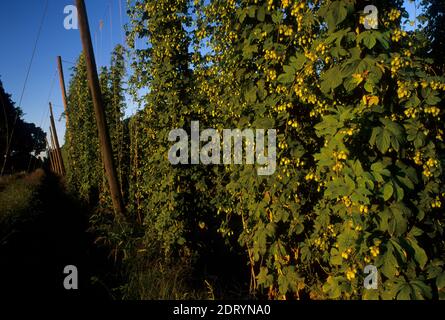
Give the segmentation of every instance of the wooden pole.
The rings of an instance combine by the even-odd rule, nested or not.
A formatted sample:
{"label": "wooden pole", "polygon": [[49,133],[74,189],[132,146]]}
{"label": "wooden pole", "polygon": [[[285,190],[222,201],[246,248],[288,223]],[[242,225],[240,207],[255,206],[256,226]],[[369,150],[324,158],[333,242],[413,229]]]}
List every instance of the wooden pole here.
{"label": "wooden pole", "polygon": [[55,173],[59,174],[59,170],[57,166],[55,158],[54,151],[51,147],[49,150],[50,158],[51,162],[52,160],[52,169],[53,173]]}
{"label": "wooden pole", "polygon": [[61,56],[57,56],[57,60],[59,75],[59,80],[61,89],[65,115],[66,123],[65,144],[67,147],[67,153],[66,151],[68,165],[70,165],[71,161],[70,153],[68,148],[71,148],[71,138],[69,126],[69,120],[68,103],[65,83],[64,76],[62,61],[62,60]]}
{"label": "wooden pole", "polygon": [[51,148],[52,144],[52,134],[51,127],[49,127],[49,133],[51,144],[47,143],[49,144],[49,149],[51,157],[52,155],[53,165],[53,170],[54,168],[53,172],[55,173],[58,173],[57,168],[56,160],[54,158],[54,154],[53,156]]}
{"label": "wooden pole", "polygon": [[51,142],[54,150],[53,157],[55,165],[55,172],[60,175],[61,175],[61,168],[57,151],[56,152],[55,146],[53,130],[52,131],[51,125],[49,128],[50,132]]}
{"label": "wooden pole", "polygon": [[51,147],[49,143],[47,138],[45,137],[46,142],[48,149],[47,149],[49,161],[50,163],[50,168],[52,172],[55,172],[54,167],[53,158],[51,152]]}
{"label": "wooden pole", "polygon": [[55,125],[52,106],[51,102],[49,103],[50,113],[50,118],[52,130],[54,141],[54,148],[55,146],[57,156],[59,161],[59,165],[61,170],[61,175],[65,175],[65,169],[62,156],[60,147],[58,139],[57,131]]}
{"label": "wooden pole", "polygon": [[56,172],[55,169],[54,160],[51,148],[48,148],[48,151],[50,163],[51,170],[54,174]]}
{"label": "wooden pole", "polygon": [[69,122],[68,111],[67,97],[65,84],[64,77],[63,68],[62,63],[61,56],[58,56],[57,59],[58,68],[59,76],[59,80],[62,94],[62,98],[64,106],[64,110],[66,119],[66,123],[67,133],[68,131]]}
{"label": "wooden pole", "polygon": [[125,210],[122,197],[120,190],[115,167],[113,161],[113,156],[111,143],[106,122],[104,105],[100,88],[95,59],[91,38],[88,19],[84,0],[76,0],[80,33],[87,69],[88,81],[94,105],[96,121],[98,129],[102,159],[110,190],[114,210],[117,218],[120,219],[125,217]]}

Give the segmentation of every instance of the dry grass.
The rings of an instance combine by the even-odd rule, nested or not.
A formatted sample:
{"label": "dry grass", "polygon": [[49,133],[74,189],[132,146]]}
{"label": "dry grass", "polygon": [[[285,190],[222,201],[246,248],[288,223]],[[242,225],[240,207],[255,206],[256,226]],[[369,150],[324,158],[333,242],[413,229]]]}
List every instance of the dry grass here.
{"label": "dry grass", "polygon": [[196,288],[191,278],[192,268],[189,259],[183,258],[173,262],[167,262],[160,254],[161,250],[157,247],[155,243],[151,243],[143,252],[136,255],[136,257],[126,262],[128,279],[122,289],[123,299],[160,300],[195,300],[210,299],[215,298],[206,290],[204,282],[201,288]]}
{"label": "dry grass", "polygon": [[0,236],[12,225],[19,219],[25,219],[31,215],[35,214],[35,210],[38,203],[37,195],[39,187],[45,175],[44,170],[38,170],[28,175],[22,173],[9,176],[0,177]]}

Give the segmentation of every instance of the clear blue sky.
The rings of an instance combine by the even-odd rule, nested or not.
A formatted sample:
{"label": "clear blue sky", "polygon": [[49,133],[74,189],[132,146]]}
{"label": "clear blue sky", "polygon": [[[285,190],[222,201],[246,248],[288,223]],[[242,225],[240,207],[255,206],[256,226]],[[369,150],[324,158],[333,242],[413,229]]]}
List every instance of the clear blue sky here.
{"label": "clear blue sky", "polygon": [[[65,17],[64,10],[65,6],[74,4],[75,0],[48,0],[48,8],[21,105],[24,112],[26,121],[33,122],[47,132],[49,127],[48,100],[52,102],[56,120],[56,125],[59,135],[59,139],[63,140],[65,125],[64,119],[59,120],[63,110],[63,106],[57,71],[56,57],[60,55],[64,61],[75,62],[82,49],[78,30],[66,30],[63,25]],[[12,95],[12,99],[18,105],[25,80],[27,71],[43,14],[46,0],[1,0],[0,5],[0,31],[2,47],[0,51],[0,76],[6,91]],[[108,65],[112,48],[117,44],[122,42],[124,32],[121,26],[121,17],[119,7],[119,1],[121,2],[123,24],[128,21],[126,13],[126,0],[91,0],[86,0],[92,38],[98,65]],[[67,87],[69,82],[72,64],[63,61],[66,85]],[[100,20],[103,20],[103,27],[100,31]],[[110,7],[111,13],[112,30],[110,23]]]}
{"label": "clear blue sky", "polygon": [[[63,107],[58,79],[56,72],[56,58],[59,54],[66,61],[75,62],[81,51],[79,30],[64,30],[63,23],[66,16],[63,11],[65,6],[74,4],[74,0],[48,0],[48,8],[24,95],[20,106],[25,113],[25,120],[34,123],[45,131],[48,131],[49,122],[48,117],[48,100],[53,103],[59,139],[62,143],[65,130],[65,123],[64,119],[59,120]],[[18,105],[20,98],[28,67],[44,9],[46,0],[2,0],[0,4],[0,33],[3,46],[0,51],[0,76],[6,91],[12,94],[12,98]],[[126,13],[126,0],[86,0],[93,42],[98,66],[109,64],[110,52],[115,45],[122,42],[124,32],[121,23],[125,24],[128,20]],[[64,61],[65,80],[68,87],[72,65]],[[414,16],[414,4],[407,0],[405,4],[411,16]],[[130,102],[130,107],[126,114],[133,112],[134,108]],[[119,2],[122,9],[122,16],[120,15]],[[98,27],[103,20],[103,28]],[[110,7],[112,25],[110,23]]]}

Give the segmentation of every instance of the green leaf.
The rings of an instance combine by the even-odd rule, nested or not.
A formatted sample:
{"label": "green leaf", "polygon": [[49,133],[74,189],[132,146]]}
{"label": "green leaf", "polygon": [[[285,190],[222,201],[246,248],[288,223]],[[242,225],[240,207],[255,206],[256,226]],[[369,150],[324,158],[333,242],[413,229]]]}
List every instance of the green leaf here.
{"label": "green leaf", "polygon": [[276,24],[280,24],[282,21],[284,16],[282,11],[275,10],[272,15],[272,21]]}
{"label": "green leaf", "polygon": [[395,280],[389,280],[384,283],[384,289],[382,293],[382,299],[385,300],[391,300],[395,298],[400,289],[405,283],[406,282],[401,282],[404,280],[397,279]]}
{"label": "green leaf", "polygon": [[400,236],[406,232],[407,230],[407,215],[410,211],[399,202],[395,204],[390,207],[389,231],[391,235],[395,234],[396,236]]}
{"label": "green leaf", "polygon": [[436,279],[436,285],[438,289],[439,290],[443,290],[441,289],[445,288],[445,272],[442,272]]}
{"label": "green leaf", "polygon": [[424,249],[420,247],[416,240],[412,238],[407,238],[407,239],[414,250],[414,257],[421,269],[425,269],[424,268],[428,260],[428,258]]}
{"label": "green leaf", "polygon": [[340,67],[336,66],[323,73],[321,77],[322,80],[321,85],[321,91],[326,94],[338,87],[338,86],[342,84],[343,80],[341,76]]}
{"label": "green leaf", "polygon": [[413,108],[418,107],[421,102],[417,95],[413,95],[413,97],[412,95],[406,104],[407,107],[415,107]]}
{"label": "green leaf", "polygon": [[415,280],[410,282],[411,285],[415,296],[414,298],[417,300],[425,299],[432,299],[432,292],[431,287],[427,286],[423,281],[417,280]]}
{"label": "green leaf", "polygon": [[370,93],[373,93],[374,87],[372,82],[367,81],[364,86],[365,90]]}
{"label": "green leaf", "polygon": [[396,182],[394,182],[395,190],[395,197],[398,202],[402,201],[404,197],[404,192],[403,188],[399,186]]}
{"label": "green leaf", "polygon": [[397,123],[387,119],[381,118],[380,120],[383,125],[384,123],[384,130],[389,132],[390,139],[392,147],[395,149],[393,150],[399,151],[400,145],[402,145],[403,144],[405,140],[405,136],[404,129],[401,125],[397,124]]}
{"label": "green leaf", "polygon": [[382,134],[379,138],[378,136],[376,143],[378,148],[382,153],[386,153],[389,148],[391,139],[391,137],[388,131],[387,130],[383,130]]}
{"label": "green leaf", "polygon": [[328,27],[330,31],[334,31],[336,28],[336,26],[345,20],[347,16],[347,10],[343,3],[343,1],[335,1],[330,4],[330,5],[327,12],[326,22],[328,23]]}
{"label": "green leaf", "polygon": [[294,67],[289,65],[286,65],[283,67],[284,73],[279,75],[277,79],[277,81],[283,84],[289,84],[293,82],[295,78],[295,75],[296,71]]}
{"label": "green leaf", "polygon": [[389,227],[389,220],[391,215],[390,214],[389,208],[385,208],[379,215],[379,220],[380,218],[379,225],[379,229],[382,231],[388,231]]}
{"label": "green leaf", "polygon": [[248,11],[248,15],[250,18],[254,18],[255,17],[255,13],[257,6],[253,5],[251,6],[249,6]]}
{"label": "green leaf", "polygon": [[343,83],[344,88],[349,92],[350,92],[357,88],[358,86],[357,82],[352,78],[350,77],[346,77]]}
{"label": "green leaf", "polygon": [[243,58],[246,59],[250,59],[252,58],[252,54],[258,52],[258,46],[256,45],[245,44],[243,48]]}
{"label": "green leaf", "polygon": [[386,201],[390,199],[393,194],[394,189],[393,188],[392,183],[389,183],[385,184],[383,191],[384,200]]}
{"label": "green leaf", "polygon": [[397,300],[409,300],[411,299],[411,295],[413,292],[411,286],[407,283],[401,287],[401,288],[398,294],[397,295]]}
{"label": "green leaf", "polygon": [[397,242],[395,238],[391,238],[393,239],[390,239],[391,244],[392,244],[399,259],[398,260],[403,262],[404,263],[405,263],[407,259],[406,257],[406,253],[402,246]]}
{"label": "green leaf", "polygon": [[389,39],[387,35],[386,34],[378,33],[377,32],[376,38],[380,43],[383,47],[384,49],[388,50],[390,47],[389,43]]}
{"label": "green leaf", "polygon": [[437,95],[437,93],[432,94],[428,95],[427,99],[424,101],[429,105],[434,106],[438,104],[441,100]]}
{"label": "green leaf", "polygon": [[304,66],[304,65],[307,60],[306,56],[304,54],[298,53],[294,56],[290,57],[289,61],[290,65],[291,66],[297,71],[301,70]]}
{"label": "green leaf", "polygon": [[390,146],[391,142],[391,132],[385,128],[377,127],[373,129],[370,140],[369,142],[371,146],[376,145],[376,146],[381,153],[386,153]]}
{"label": "green leaf", "polygon": [[245,98],[247,103],[252,104],[256,102],[257,98],[257,88],[256,86],[252,86],[246,93],[246,94]]}
{"label": "green leaf", "polygon": [[257,277],[258,283],[260,285],[264,285],[262,286],[267,287],[273,283],[273,276],[269,274],[268,275],[268,270],[266,267],[262,267],[261,266],[260,271]]}
{"label": "green leaf", "polygon": [[360,33],[359,36],[358,35],[357,40],[358,43],[363,42],[363,43],[368,49],[372,49],[375,45],[377,42],[375,32],[371,31],[367,31]]}
{"label": "green leaf", "polygon": [[392,243],[391,245],[390,241],[387,245],[387,250],[384,256],[383,257],[383,263],[382,272],[385,276],[389,278],[393,278],[397,271],[397,265],[398,267],[397,261],[394,255]]}
{"label": "green leaf", "polygon": [[302,233],[304,230],[304,225],[301,223],[300,223],[295,226],[295,230],[294,231],[296,235],[297,233],[297,235]]}
{"label": "green leaf", "polygon": [[260,6],[258,9],[257,14],[257,18],[260,22],[264,22],[265,18],[265,10],[264,6]]}
{"label": "green leaf", "polygon": [[330,254],[330,263],[333,265],[341,265],[343,262],[342,258],[339,252],[336,248],[332,248]]}
{"label": "green leaf", "polygon": [[328,293],[330,298],[333,299],[339,298],[341,294],[341,292],[339,284],[339,277],[335,277],[329,276],[327,279],[326,283],[322,286],[323,292]]}
{"label": "green leaf", "polygon": [[363,292],[362,299],[365,300],[379,300],[379,291],[377,290],[369,289],[371,290],[364,289]]}
{"label": "green leaf", "polygon": [[271,118],[266,117],[264,118],[259,118],[254,121],[253,126],[253,127],[261,129],[269,129],[274,127],[274,125],[275,121]]}
{"label": "green leaf", "polygon": [[417,237],[422,235],[423,233],[423,231],[417,227],[413,226],[408,235],[410,237]]}

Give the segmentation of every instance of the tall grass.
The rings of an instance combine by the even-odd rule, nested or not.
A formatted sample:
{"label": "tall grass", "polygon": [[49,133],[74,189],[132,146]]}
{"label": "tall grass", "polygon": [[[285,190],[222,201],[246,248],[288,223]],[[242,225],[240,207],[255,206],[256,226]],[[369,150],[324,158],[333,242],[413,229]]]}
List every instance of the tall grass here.
{"label": "tall grass", "polygon": [[192,270],[186,261],[179,261],[176,263],[167,263],[164,258],[149,257],[145,256],[134,260],[128,265],[130,269],[128,273],[129,278],[127,283],[124,287],[123,294],[124,299],[161,300],[178,300],[201,299],[214,299],[213,293],[202,288],[195,288],[191,278]]}
{"label": "tall grass", "polygon": [[38,198],[39,187],[45,175],[43,170],[39,169],[31,174],[27,175],[23,173],[2,177],[0,177],[0,240],[5,237],[11,227],[15,225],[19,221],[24,221],[30,219],[38,213],[38,208],[40,201]]}

